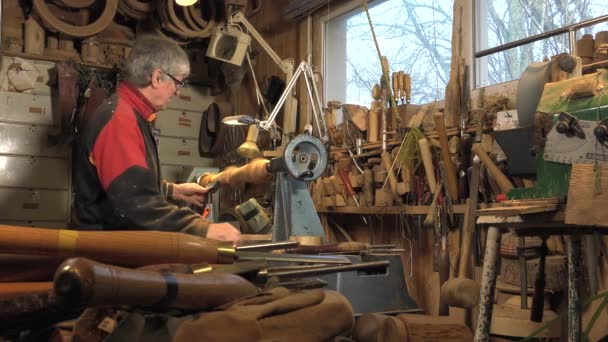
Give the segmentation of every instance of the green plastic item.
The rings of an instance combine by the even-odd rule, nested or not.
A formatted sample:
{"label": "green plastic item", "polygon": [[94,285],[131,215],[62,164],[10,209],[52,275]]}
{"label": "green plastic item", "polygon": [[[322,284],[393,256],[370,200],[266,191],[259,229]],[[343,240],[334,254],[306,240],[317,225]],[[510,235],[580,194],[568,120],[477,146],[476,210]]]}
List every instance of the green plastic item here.
{"label": "green plastic item", "polygon": [[[557,116],[562,112],[567,112],[581,120],[600,121],[608,116],[608,94],[605,90],[608,79],[608,70],[601,71],[581,77],[546,84],[536,112],[553,114],[553,127],[557,122]],[[536,160],[537,178],[537,186],[533,188],[515,188],[507,193],[508,199],[523,199],[553,197],[567,197],[572,165],[546,161],[543,158],[544,153],[539,153]],[[592,96],[587,96],[590,92],[594,92]]]}

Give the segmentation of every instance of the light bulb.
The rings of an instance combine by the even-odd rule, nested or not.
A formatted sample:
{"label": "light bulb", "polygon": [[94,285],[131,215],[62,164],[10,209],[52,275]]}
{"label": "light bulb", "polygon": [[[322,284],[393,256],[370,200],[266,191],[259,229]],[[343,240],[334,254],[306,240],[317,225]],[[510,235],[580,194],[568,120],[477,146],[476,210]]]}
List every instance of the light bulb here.
{"label": "light bulb", "polygon": [[197,0],[175,0],[176,3],[181,6],[190,6],[195,4]]}

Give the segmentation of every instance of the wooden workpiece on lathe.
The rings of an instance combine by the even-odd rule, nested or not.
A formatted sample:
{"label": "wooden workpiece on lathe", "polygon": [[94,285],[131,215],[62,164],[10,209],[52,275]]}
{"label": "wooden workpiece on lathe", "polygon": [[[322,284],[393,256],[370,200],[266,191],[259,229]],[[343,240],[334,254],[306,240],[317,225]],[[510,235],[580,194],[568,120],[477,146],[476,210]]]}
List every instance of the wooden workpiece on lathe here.
{"label": "wooden workpiece on lathe", "polygon": [[268,171],[269,160],[260,158],[261,159],[254,159],[247,164],[241,167],[229,166],[221,172],[216,174],[207,174],[200,178],[198,185],[205,186],[215,181],[219,181],[221,184],[234,186],[247,183],[259,184],[264,183],[270,180],[271,175]]}

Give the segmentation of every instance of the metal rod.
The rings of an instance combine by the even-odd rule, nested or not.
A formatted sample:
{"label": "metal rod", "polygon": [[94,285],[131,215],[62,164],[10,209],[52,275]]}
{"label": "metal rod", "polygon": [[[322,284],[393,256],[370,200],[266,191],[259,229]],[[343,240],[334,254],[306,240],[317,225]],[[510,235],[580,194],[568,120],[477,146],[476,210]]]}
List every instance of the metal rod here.
{"label": "metal rod", "polygon": [[576,44],[576,31],[572,30],[568,32],[569,45],[570,51],[570,55],[574,57],[578,56],[577,55]]}
{"label": "metal rod", "polygon": [[[520,46],[557,35],[569,32],[574,32],[579,29],[597,24],[608,20],[608,15],[604,15],[602,16],[560,28],[545,32],[525,38],[511,42],[498,46],[484,50],[479,51],[474,54],[475,59]],[[576,50],[571,48],[571,52]],[[574,43],[570,42],[571,46]]]}
{"label": "metal rod", "polygon": [[289,248],[294,248],[299,246],[299,241],[280,241],[276,242],[264,243],[253,244],[234,247],[236,251],[247,251],[268,250],[273,250]]}
{"label": "metal rod", "polygon": [[489,227],[487,234],[486,248],[483,266],[481,285],[479,311],[477,325],[475,333],[475,342],[485,342],[489,340],[494,296],[497,274],[498,249],[500,237],[500,233],[498,227]]}
{"label": "metal rod", "polygon": [[353,262],[345,256],[323,256],[309,255],[287,254],[278,254],[258,252],[236,252],[237,260],[261,260],[283,262],[317,263],[338,264],[350,264]]}
{"label": "metal rod", "polygon": [[572,342],[581,341],[581,302],[579,285],[580,277],[581,240],[579,236],[566,236],[568,269],[568,341]]}
{"label": "metal rod", "polygon": [[267,272],[261,271],[257,274],[266,278],[273,277],[300,277],[321,275],[348,271],[381,268],[385,268],[389,266],[390,262],[389,260],[380,260],[382,261],[363,262],[349,265],[329,266],[306,269],[298,269]]}

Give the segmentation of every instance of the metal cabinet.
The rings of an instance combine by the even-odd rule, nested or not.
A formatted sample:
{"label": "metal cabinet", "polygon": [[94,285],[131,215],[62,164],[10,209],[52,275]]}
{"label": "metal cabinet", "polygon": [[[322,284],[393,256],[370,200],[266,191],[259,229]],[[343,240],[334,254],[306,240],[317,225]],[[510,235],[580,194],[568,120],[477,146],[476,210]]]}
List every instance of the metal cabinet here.
{"label": "metal cabinet", "polygon": [[155,128],[159,131],[160,135],[174,137],[198,139],[202,115],[202,112],[196,112],[181,110],[168,109],[158,113],[154,123]]}
{"label": "metal cabinet", "polygon": [[159,156],[161,164],[166,165],[206,166],[211,166],[214,160],[207,158],[203,158],[199,156],[198,147],[198,140],[168,137],[161,136],[159,139],[158,146]]}
{"label": "metal cabinet", "polygon": [[[11,57],[4,57],[0,74],[0,224],[8,224],[35,227],[66,227],[69,219],[71,198],[71,160],[69,147],[54,145],[53,141],[59,131],[60,117],[57,109],[58,103],[55,90],[52,86],[55,64],[41,61],[28,61]],[[31,89],[24,92],[15,91],[15,82],[24,82],[31,85]]]}
{"label": "metal cabinet", "polygon": [[188,87],[181,89],[179,95],[175,96],[171,101],[168,106],[169,109],[189,110],[195,112],[201,112],[201,113],[207,109],[209,105],[213,102],[213,98],[210,93],[210,89],[201,87]]}
{"label": "metal cabinet", "polygon": [[51,95],[40,95],[21,93],[0,92],[0,120],[6,122],[28,123],[30,124],[55,126],[60,124],[60,117],[57,110],[54,110],[53,103]]}
{"label": "metal cabinet", "polygon": [[18,156],[0,155],[0,187],[34,188],[51,189],[69,189],[69,184],[70,163],[68,159],[30,156]]}
{"label": "metal cabinet", "polygon": [[50,136],[56,134],[56,130],[52,127],[45,126],[27,125],[11,123],[6,123],[0,122],[0,154],[23,155],[54,157],[68,157],[68,149],[64,146],[53,146],[50,141]]}
{"label": "metal cabinet", "polygon": [[169,104],[168,108],[158,114],[154,124],[158,145],[159,156],[161,167],[161,176],[168,181],[177,182],[184,182],[189,170],[195,167],[206,167],[214,165],[212,159],[200,157],[198,149],[199,132],[203,113],[213,101],[209,88],[189,87],[182,90]]}
{"label": "metal cabinet", "polygon": [[66,214],[68,210],[69,203],[67,190],[18,189],[6,188],[0,188],[0,216],[0,220],[36,220],[59,221],[66,220]]}

